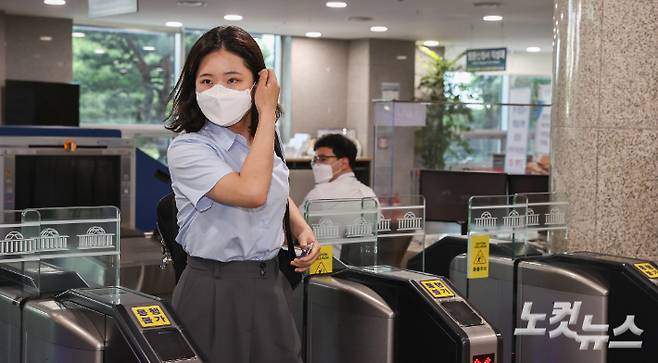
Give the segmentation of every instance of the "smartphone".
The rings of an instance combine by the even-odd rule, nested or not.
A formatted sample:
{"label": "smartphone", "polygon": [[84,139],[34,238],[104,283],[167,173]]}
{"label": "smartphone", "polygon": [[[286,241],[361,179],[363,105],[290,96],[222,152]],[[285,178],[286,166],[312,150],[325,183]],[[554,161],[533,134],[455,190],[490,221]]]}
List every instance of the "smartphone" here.
{"label": "smartphone", "polygon": [[305,256],[309,254],[310,254],[311,250],[312,251],[314,244],[312,243],[308,245],[305,248],[301,249],[301,253],[298,257],[300,258]]}

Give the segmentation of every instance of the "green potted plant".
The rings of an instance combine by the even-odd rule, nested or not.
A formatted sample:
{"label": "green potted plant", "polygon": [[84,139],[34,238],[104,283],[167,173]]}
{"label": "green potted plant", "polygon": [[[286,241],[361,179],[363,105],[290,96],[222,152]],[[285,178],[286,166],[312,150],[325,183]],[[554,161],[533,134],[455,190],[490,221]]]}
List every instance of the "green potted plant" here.
{"label": "green potted plant", "polygon": [[456,63],[464,56],[464,52],[452,60],[448,60],[426,47],[420,45],[419,50],[428,56],[427,73],[421,78],[418,88],[423,92],[423,96],[420,100],[432,103],[427,108],[426,126],[416,131],[415,139],[416,139],[415,147],[417,158],[422,168],[437,169],[444,169],[447,156],[457,157],[473,153],[468,144],[462,137],[462,133],[469,130],[469,125],[472,120],[470,109],[461,103],[460,97],[455,86],[446,82],[446,72],[460,70]]}

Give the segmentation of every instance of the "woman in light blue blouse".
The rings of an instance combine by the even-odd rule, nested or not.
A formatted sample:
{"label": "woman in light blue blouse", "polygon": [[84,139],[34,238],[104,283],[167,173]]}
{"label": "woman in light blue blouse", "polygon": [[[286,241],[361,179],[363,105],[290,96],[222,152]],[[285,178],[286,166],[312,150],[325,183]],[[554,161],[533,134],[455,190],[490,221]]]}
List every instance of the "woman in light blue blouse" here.
{"label": "woman in light blue blouse", "polygon": [[179,233],[176,240],[189,254],[188,264],[176,288],[173,299],[174,309],[206,359],[211,362],[301,362],[300,355],[301,344],[287,301],[291,291],[289,283],[279,269],[277,256],[284,242],[283,219],[288,204],[292,232],[301,247],[309,253],[290,262],[297,272],[304,272],[319,255],[319,246],[312,231],[293,202],[289,198],[288,170],[284,162],[274,154],[275,138],[275,123],[280,113],[278,106],[279,86],[273,71],[266,69],[261,51],[252,37],[242,29],[232,26],[214,28],[202,36],[190,50],[180,79],[173,93],[173,106],[167,127],[181,134],[174,139],[168,150],[169,167],[178,210]]}

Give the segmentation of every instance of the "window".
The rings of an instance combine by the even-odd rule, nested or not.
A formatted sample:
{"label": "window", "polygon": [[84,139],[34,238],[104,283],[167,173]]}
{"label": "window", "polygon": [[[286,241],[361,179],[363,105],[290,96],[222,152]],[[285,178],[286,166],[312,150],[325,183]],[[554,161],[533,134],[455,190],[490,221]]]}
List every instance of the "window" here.
{"label": "window", "polygon": [[[183,64],[176,61],[176,52],[183,47],[188,51],[205,30],[185,30],[182,37],[177,37],[175,32],[163,32],[84,26],[74,26],[72,31],[78,35],[73,37],[73,72],[74,82],[80,84],[80,121],[83,126],[110,127],[121,129],[125,138],[134,138],[136,146],[154,158],[166,163],[166,150],[174,135],[163,128],[162,124],[168,111],[167,99],[177,80]],[[280,68],[279,36],[268,34],[253,34],[255,39],[261,48],[268,68]]]}
{"label": "window", "polygon": [[[270,34],[251,34],[261,48],[265,62],[267,68],[275,68],[276,64],[276,40],[277,36]],[[196,29],[194,30],[185,30],[184,37],[184,43],[186,54],[194,44],[207,30],[203,30]]]}
{"label": "window", "polygon": [[75,82],[80,84],[80,119],[82,124],[161,124],[165,114],[166,100],[174,84],[176,71],[174,67],[174,33],[119,30],[115,29],[75,26],[73,30],[85,37],[73,37],[73,76]]}
{"label": "window", "polygon": [[450,149],[454,151],[446,156],[446,163],[451,166],[478,167],[496,165],[494,161],[496,154],[501,155],[505,152],[505,142],[507,135],[507,123],[511,106],[507,105],[510,89],[517,88],[531,88],[531,98],[528,105],[530,116],[528,138],[528,151],[531,155],[535,147],[535,130],[537,121],[546,107],[536,106],[546,103],[540,96],[542,86],[550,86],[552,78],[543,76],[482,74],[466,72],[447,72],[446,77],[446,82],[460,97],[461,102],[474,104],[467,105],[470,111],[469,131],[463,134],[472,152],[467,155],[457,153],[459,149],[456,145],[451,145]]}

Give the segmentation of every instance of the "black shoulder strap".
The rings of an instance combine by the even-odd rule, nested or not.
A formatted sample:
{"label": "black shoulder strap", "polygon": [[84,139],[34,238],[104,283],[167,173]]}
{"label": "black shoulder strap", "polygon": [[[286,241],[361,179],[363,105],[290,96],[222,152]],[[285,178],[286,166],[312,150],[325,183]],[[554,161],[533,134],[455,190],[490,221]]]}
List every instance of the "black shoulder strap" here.
{"label": "black shoulder strap", "polygon": [[[283,223],[283,228],[285,236],[287,243],[288,251],[292,259],[296,258],[296,254],[294,248],[294,243],[291,230],[290,221],[289,204],[287,200],[286,204],[286,208]],[[285,159],[282,148],[279,138],[278,133],[275,133],[275,153],[285,164]]]}

